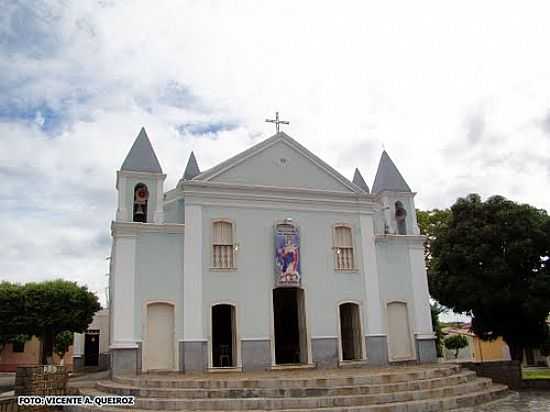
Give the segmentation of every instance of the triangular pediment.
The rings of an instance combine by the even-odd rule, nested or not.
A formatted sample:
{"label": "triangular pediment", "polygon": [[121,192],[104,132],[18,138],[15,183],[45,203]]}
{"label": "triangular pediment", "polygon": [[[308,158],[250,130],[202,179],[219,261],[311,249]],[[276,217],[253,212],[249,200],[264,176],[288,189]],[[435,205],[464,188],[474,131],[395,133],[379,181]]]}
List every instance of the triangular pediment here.
{"label": "triangular pediment", "polygon": [[335,170],[297,142],[284,133],[279,133],[230,159],[202,173],[193,180],[199,180],[220,183],[305,189],[344,192],[360,192],[357,187]]}

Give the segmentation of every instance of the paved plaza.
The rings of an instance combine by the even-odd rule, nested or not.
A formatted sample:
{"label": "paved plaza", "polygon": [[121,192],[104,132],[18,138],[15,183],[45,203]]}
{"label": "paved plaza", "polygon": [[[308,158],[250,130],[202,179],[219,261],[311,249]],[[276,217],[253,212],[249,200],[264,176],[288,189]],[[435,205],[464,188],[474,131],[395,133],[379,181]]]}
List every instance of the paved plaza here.
{"label": "paved plaza", "polygon": [[484,405],[472,408],[461,409],[459,412],[550,412],[550,391],[521,391],[519,392],[515,392],[504,399]]}

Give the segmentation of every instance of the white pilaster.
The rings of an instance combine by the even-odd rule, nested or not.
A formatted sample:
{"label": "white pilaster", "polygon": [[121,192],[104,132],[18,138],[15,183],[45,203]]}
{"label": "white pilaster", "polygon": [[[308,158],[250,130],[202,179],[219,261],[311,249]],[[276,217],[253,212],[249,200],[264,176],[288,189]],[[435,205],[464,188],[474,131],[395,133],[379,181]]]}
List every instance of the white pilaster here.
{"label": "white pilaster", "polygon": [[153,219],[154,223],[158,224],[162,224],[164,221],[163,205],[164,199],[163,183],[166,175],[162,175],[157,178],[156,193],[157,197],[156,202],[156,207]]}
{"label": "white pilaster", "polygon": [[387,227],[388,233],[392,233],[391,234],[395,233],[395,229],[392,214],[393,209],[390,201],[385,195],[382,199],[383,205],[384,226],[385,226],[384,230],[386,230],[386,225]]}
{"label": "white pilaster", "polygon": [[373,221],[373,215],[360,214],[361,244],[363,270],[365,278],[366,298],[366,307],[367,311],[366,318],[366,327],[367,335],[386,335],[380,295],[378,271],[375,244],[375,235]]}
{"label": "white pilaster", "polygon": [[116,216],[116,221],[120,221],[127,222],[128,220],[127,190],[127,177],[120,172],[117,172],[117,178],[118,200],[118,206]]}
{"label": "white pilaster", "polygon": [[73,357],[82,357],[84,354],[84,334],[80,333],[74,333],[73,342]]}
{"label": "white pilaster", "polygon": [[190,341],[203,340],[207,337],[204,334],[202,317],[203,313],[202,296],[202,251],[203,245],[202,234],[202,211],[201,206],[186,203],[185,210],[184,258],[183,294],[184,296],[184,307],[183,311],[184,323],[184,340]]}
{"label": "white pilaster", "polygon": [[415,235],[420,235],[420,231],[418,226],[416,212],[414,200],[413,196],[408,199],[409,206],[408,211],[409,209],[409,217],[408,218],[410,226],[410,232],[408,233],[411,233]]}
{"label": "white pilaster", "polygon": [[422,242],[417,245],[410,245],[409,252],[411,266],[412,282],[414,302],[415,326],[415,333],[419,339],[433,337],[433,331],[429,301],[429,293],[427,277],[425,266],[424,253],[424,248]]}
{"label": "white pilaster", "polygon": [[135,322],[135,270],[136,248],[136,235],[132,234],[117,234],[114,239],[115,245],[114,249],[115,253],[113,264],[112,282],[114,299],[111,303],[112,312],[111,312],[113,327],[111,341],[111,346],[120,348],[129,347],[136,347]]}

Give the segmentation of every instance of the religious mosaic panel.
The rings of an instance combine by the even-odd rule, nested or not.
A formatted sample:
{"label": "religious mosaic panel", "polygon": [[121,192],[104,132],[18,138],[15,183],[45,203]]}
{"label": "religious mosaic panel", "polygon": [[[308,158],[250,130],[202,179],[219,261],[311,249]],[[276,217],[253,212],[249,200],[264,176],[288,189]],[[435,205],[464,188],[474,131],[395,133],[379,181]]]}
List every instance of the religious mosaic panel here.
{"label": "religious mosaic panel", "polygon": [[275,229],[275,273],[276,271],[275,287],[294,287],[301,286],[300,244],[300,239],[299,234],[295,226],[286,223],[277,225]]}

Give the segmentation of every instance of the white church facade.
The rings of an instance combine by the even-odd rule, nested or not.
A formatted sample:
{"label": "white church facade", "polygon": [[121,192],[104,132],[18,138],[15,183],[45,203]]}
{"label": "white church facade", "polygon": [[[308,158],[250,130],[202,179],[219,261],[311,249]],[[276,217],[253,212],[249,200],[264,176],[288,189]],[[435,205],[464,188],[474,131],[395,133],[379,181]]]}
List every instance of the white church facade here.
{"label": "white church facade", "polygon": [[382,365],[394,362],[435,362],[436,358],[423,249],[424,237],[418,233],[413,193],[384,150],[371,192],[357,169],[352,182],[286,134],[279,133],[208,170],[201,172],[192,153],[184,174],[174,189],[164,192],[165,175],[143,128],[117,174],[118,207],[112,227],[113,241],[110,272],[111,314],[110,349],[114,374],[131,374],[155,370],[190,372],[224,370],[263,370],[299,365],[303,367],[334,367],[350,364]]}

